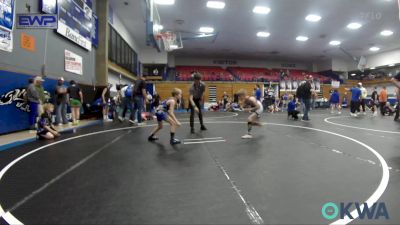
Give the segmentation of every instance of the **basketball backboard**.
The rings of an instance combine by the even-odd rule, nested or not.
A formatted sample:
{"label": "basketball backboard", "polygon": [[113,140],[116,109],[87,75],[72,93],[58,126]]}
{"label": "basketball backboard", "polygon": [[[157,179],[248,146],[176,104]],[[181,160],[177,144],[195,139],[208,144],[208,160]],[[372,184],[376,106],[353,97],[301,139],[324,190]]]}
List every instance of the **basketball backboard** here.
{"label": "basketball backboard", "polygon": [[164,51],[171,51],[183,48],[182,40],[180,32],[170,31],[166,31],[163,26],[157,6],[154,2],[154,0],[146,0],[146,31],[147,45],[155,47],[159,52]]}
{"label": "basketball backboard", "polygon": [[146,1],[146,39],[147,45],[155,47],[158,51],[162,51],[162,40],[157,40],[156,38],[159,34],[163,28],[161,24],[161,19],[156,5],[153,0],[143,0]]}

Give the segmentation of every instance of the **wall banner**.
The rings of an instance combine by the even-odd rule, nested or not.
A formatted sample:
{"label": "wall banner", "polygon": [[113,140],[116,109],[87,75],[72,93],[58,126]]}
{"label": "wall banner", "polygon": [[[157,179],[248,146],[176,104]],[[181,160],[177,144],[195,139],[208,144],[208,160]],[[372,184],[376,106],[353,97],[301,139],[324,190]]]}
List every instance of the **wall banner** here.
{"label": "wall banner", "polygon": [[66,50],[65,51],[65,71],[73,73],[80,75],[83,75],[83,62],[82,57],[70,51]]}

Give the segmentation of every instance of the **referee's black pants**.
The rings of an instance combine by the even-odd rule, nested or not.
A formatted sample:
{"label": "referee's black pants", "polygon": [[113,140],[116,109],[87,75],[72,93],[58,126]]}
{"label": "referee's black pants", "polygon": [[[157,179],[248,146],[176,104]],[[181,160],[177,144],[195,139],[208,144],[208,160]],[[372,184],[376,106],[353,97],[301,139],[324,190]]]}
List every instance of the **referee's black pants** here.
{"label": "referee's black pants", "polygon": [[[200,112],[198,114],[200,123],[203,127],[203,117],[201,107],[201,99],[193,99],[194,102],[199,111]],[[192,106],[190,102],[189,101],[190,111],[191,109],[190,118],[190,127],[193,128],[194,128],[194,120],[195,110],[193,106]]]}

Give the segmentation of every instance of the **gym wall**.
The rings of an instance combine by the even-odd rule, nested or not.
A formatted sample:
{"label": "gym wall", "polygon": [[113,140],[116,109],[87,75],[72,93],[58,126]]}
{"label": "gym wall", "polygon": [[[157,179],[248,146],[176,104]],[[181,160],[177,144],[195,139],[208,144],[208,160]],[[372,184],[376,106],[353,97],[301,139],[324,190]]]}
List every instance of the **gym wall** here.
{"label": "gym wall", "polygon": [[[93,46],[92,51],[88,51],[60,35],[53,30],[39,29],[16,29],[14,23],[13,38],[13,51],[11,52],[0,51],[0,70],[3,70],[22,73],[32,75],[41,75],[44,61],[46,32],[48,32],[47,43],[46,70],[46,75],[50,78],[57,78],[62,76],[67,80],[74,80],[79,83],[91,85],[95,78],[95,54],[96,50]],[[65,71],[65,62],[64,50],[68,50],[82,57],[83,61],[83,75],[79,75],[68,72]],[[31,7],[30,13],[39,13],[39,0],[21,1],[17,0],[15,3],[15,14],[24,13],[29,13],[26,8],[27,2]],[[36,44],[35,51],[28,51],[20,47],[21,37],[21,33],[25,33],[35,38]],[[93,0],[93,9],[95,12],[96,6],[96,0]]]}
{"label": "gym wall", "polygon": [[[0,97],[1,101],[0,108],[0,117],[5,119],[0,121],[0,133],[7,133],[28,128],[28,109],[23,105],[24,100],[22,95],[28,85],[28,80],[36,75],[42,75],[42,67],[45,61],[45,40],[47,31],[47,50],[44,88],[51,96],[53,96],[57,78],[62,77],[67,81],[74,80],[79,83],[84,92],[84,97],[85,103],[91,103],[95,97],[97,90],[93,89],[92,85],[95,81],[95,60],[96,48],[92,47],[92,51],[88,51],[60,35],[53,30],[39,29],[16,29],[16,24],[14,24],[13,37],[13,48],[12,52],[0,51]],[[65,71],[65,56],[64,50],[68,50],[82,57],[83,63],[83,75],[78,75]],[[15,0],[15,14],[30,13],[39,13],[39,0],[33,0],[25,1],[19,0]],[[31,51],[21,48],[21,34],[24,33],[33,37],[35,41],[35,49]],[[93,10],[96,11],[96,0],[93,0]],[[26,7],[27,2],[31,7],[29,13]]]}

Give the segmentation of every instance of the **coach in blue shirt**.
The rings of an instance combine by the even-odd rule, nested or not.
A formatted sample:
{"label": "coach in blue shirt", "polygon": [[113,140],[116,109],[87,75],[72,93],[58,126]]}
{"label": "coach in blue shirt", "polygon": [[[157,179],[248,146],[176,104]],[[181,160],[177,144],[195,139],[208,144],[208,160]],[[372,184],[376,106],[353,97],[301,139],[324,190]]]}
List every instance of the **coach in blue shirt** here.
{"label": "coach in blue shirt", "polygon": [[255,96],[257,100],[261,102],[262,93],[261,90],[259,83],[258,85],[257,83],[255,91]]}
{"label": "coach in blue shirt", "polygon": [[350,115],[353,116],[357,116],[356,111],[360,112],[360,105],[361,89],[360,89],[362,85],[361,83],[358,83],[357,87],[354,87],[350,89],[351,93],[352,93],[351,102],[351,111]]}

